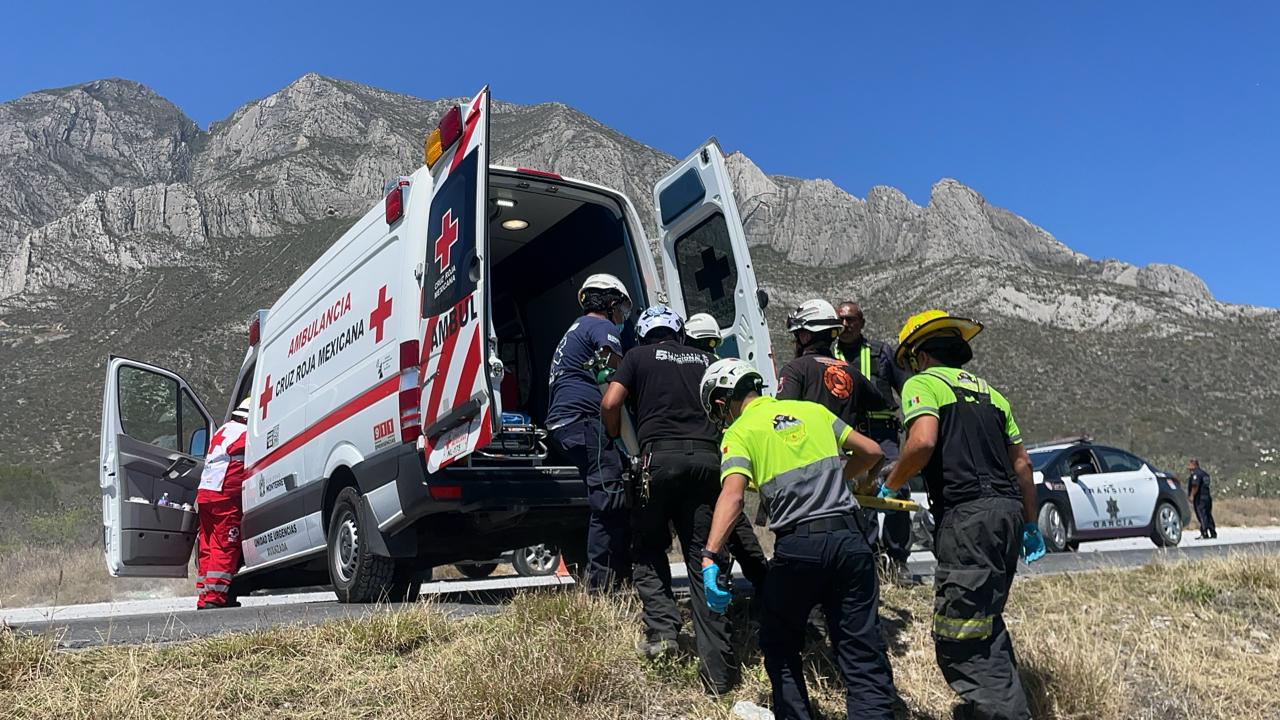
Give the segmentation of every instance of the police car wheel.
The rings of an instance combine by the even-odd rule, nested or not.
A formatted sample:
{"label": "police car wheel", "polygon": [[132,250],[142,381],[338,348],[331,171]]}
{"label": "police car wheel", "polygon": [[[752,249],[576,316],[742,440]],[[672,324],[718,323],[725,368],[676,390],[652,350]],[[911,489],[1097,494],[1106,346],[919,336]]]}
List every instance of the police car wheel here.
{"label": "police car wheel", "polygon": [[1050,552],[1064,552],[1068,547],[1068,531],[1067,524],[1059,507],[1054,502],[1047,502],[1041,506],[1038,518],[1038,523],[1046,548]]}
{"label": "police car wheel", "polygon": [[372,555],[363,539],[367,530],[362,525],[359,511],[361,496],[354,487],[346,487],[338,494],[330,520],[327,535],[329,575],[338,601],[346,603],[367,603],[377,601],[391,590],[395,564],[392,558]]}
{"label": "police car wheel", "polygon": [[1161,502],[1157,506],[1154,516],[1154,520],[1151,538],[1155,545],[1159,547],[1170,547],[1179,545],[1182,536],[1183,528],[1181,516],[1177,509],[1171,503]]}
{"label": "police car wheel", "polygon": [[513,553],[512,564],[519,575],[529,577],[549,576],[555,574],[560,564],[560,553],[554,545],[546,544],[539,544],[518,549]]}

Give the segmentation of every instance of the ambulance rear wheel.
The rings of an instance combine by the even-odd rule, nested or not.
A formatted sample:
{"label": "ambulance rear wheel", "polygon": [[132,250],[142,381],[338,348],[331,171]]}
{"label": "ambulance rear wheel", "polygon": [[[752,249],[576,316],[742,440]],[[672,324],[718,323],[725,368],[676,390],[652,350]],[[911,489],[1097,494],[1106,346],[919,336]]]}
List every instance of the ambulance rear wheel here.
{"label": "ambulance rear wheel", "polygon": [[369,530],[363,527],[359,510],[361,497],[355,488],[347,487],[342,490],[336,499],[327,534],[329,575],[339,602],[349,603],[365,603],[377,601],[391,590],[395,567],[394,559],[374,555],[363,540]]}

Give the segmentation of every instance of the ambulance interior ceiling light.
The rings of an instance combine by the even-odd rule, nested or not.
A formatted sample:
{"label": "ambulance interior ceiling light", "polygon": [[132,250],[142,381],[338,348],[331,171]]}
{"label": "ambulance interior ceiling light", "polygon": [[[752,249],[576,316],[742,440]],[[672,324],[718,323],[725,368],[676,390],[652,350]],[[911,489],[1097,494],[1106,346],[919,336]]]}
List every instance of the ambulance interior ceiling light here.
{"label": "ambulance interior ceiling light", "polygon": [[530,222],[520,219],[509,219],[502,222],[501,224],[504,229],[511,231],[519,231],[528,228]]}
{"label": "ambulance interior ceiling light", "polygon": [[502,198],[496,198],[495,203],[500,207],[507,208],[511,208],[515,207],[517,203],[514,199]]}
{"label": "ambulance interior ceiling light", "polygon": [[438,125],[427,138],[424,151],[426,165],[432,169],[448,149],[454,145],[462,135],[462,120],[459,106],[453,105],[444,115]]}

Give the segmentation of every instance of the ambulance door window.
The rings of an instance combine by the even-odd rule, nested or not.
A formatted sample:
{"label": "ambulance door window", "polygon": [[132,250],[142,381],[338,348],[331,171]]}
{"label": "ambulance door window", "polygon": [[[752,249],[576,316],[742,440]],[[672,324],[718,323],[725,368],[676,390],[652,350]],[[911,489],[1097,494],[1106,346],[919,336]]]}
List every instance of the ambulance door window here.
{"label": "ambulance door window", "polygon": [[179,388],[177,381],[131,366],[126,366],[119,369],[119,413],[121,428],[125,434],[132,438],[165,450],[178,450],[181,433],[178,420],[179,412],[178,402]]}
{"label": "ambulance door window", "polygon": [[682,295],[685,300],[687,314],[709,313],[723,329],[733,327],[736,321],[736,307],[733,293],[738,284],[738,275],[726,221],[723,215],[715,214],[676,240],[674,245],[676,262],[680,279]]}
{"label": "ambulance door window", "polygon": [[210,429],[194,398],[184,388],[181,392],[178,408],[179,430],[180,436],[183,440],[182,445],[187,453],[194,457],[203,458],[206,454]]}

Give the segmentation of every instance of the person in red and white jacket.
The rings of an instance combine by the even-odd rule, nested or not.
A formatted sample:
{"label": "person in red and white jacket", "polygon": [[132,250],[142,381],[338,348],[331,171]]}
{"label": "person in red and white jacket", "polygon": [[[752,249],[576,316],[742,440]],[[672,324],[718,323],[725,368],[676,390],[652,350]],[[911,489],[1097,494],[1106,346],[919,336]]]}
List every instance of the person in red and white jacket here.
{"label": "person in red and white jacket", "polygon": [[245,443],[250,399],[245,399],[232,411],[230,420],[218,429],[211,439],[196,497],[199,526],[198,542],[197,609],[240,606],[229,593],[231,581],[240,563],[241,488],[246,474],[244,465]]}

